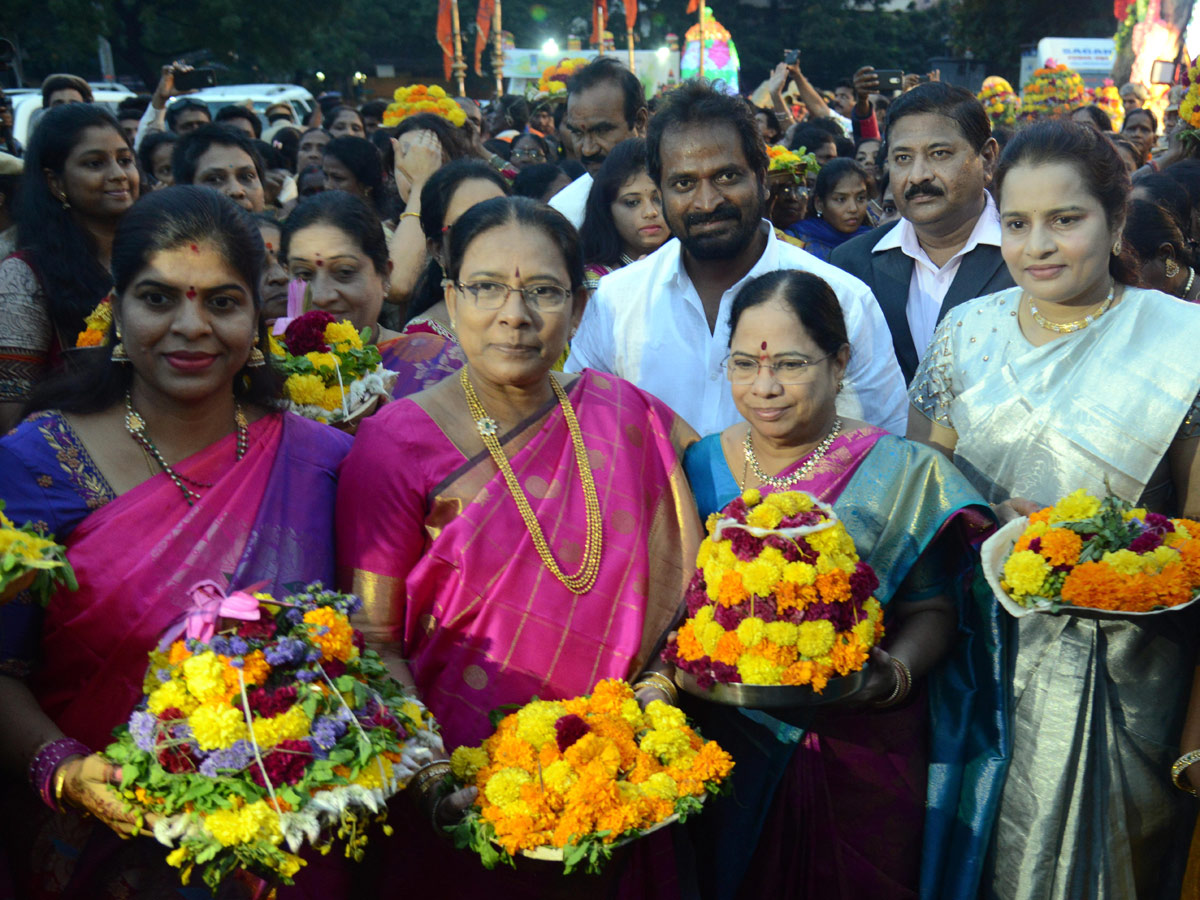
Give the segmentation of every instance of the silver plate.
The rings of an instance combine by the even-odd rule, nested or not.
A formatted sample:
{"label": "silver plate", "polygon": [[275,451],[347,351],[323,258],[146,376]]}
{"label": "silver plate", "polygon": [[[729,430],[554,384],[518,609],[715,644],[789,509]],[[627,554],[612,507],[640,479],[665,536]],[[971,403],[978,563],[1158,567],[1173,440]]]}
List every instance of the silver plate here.
{"label": "silver plate", "polygon": [[831,678],[822,693],[818,693],[809,686],[762,685],[718,682],[708,689],[700,688],[692,674],[680,669],[675,670],[675,681],[680,688],[693,696],[718,704],[757,709],[778,709],[825,705],[845,699],[856,693],[866,684],[868,662],[863,669],[847,676]]}
{"label": "silver plate", "polygon": [[[543,846],[531,849],[519,851],[518,855],[525,858],[545,862],[553,862],[562,863],[564,854],[564,848]],[[635,841],[670,825],[678,821],[678,814],[675,813],[665,819],[641,831],[638,835],[619,839],[611,845],[614,850],[625,846]],[[700,798],[702,803],[707,796],[701,794]]]}

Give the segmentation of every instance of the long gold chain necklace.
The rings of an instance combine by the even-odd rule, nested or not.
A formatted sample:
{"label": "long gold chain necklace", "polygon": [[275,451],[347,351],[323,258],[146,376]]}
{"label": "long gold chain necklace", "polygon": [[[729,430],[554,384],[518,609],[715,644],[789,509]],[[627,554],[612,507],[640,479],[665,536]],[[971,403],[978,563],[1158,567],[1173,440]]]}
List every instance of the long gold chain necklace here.
{"label": "long gold chain necklace", "polygon": [[[141,447],[144,453],[152,457],[162,470],[182,492],[189,506],[202,497],[199,493],[188,486],[185,482],[197,488],[210,488],[214,484],[197,481],[177,472],[167,462],[146,432],[145,421],[133,407],[130,392],[126,391],[125,400],[127,411],[125,418],[125,427],[129,434]],[[248,445],[248,424],[240,405],[235,402],[236,460],[240,461],[244,456]]]}
{"label": "long gold chain necklace", "polygon": [[1056,323],[1049,320],[1039,312],[1031,294],[1029,298],[1029,304],[1030,312],[1036,323],[1045,330],[1060,334],[1074,333],[1087,327],[1107,311],[1113,302],[1115,291],[1115,282],[1110,282],[1110,288],[1106,298],[1097,310],[1080,319],[1065,323]]}
{"label": "long gold chain necklace", "polygon": [[[755,454],[752,443],[752,429],[748,428],[743,444],[745,461],[752,468],[755,475],[762,483],[775,488],[785,488],[808,477],[817,464],[826,454],[843,427],[841,417],[835,417],[831,430],[810,454],[805,462],[797,471],[786,477],[771,476],[763,471]],[[743,477],[743,489],[745,485],[745,467]]]}
{"label": "long gold chain necklace", "polygon": [[592,473],[578,420],[565,391],[551,375],[550,383],[564,414],[581,480],[585,503],[586,535],[581,566],[574,575],[565,575],[553,557],[549,545],[520,484],[499,442],[497,422],[487,414],[472,385],[465,367],[460,372],[460,378],[470,413],[483,442],[501,472],[536,549],[546,568],[574,594],[585,594],[594,586],[599,570],[602,552],[602,526],[601,513]]}

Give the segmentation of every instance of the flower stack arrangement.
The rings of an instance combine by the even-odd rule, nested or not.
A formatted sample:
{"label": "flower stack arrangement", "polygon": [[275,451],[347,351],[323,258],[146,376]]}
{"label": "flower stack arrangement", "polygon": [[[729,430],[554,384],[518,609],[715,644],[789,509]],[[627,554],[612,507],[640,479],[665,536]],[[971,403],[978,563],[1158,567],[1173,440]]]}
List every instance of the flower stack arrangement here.
{"label": "flower stack arrangement", "polygon": [[88,315],[85,319],[85,330],[78,333],[75,344],[75,348],[97,347],[106,344],[112,327],[113,317],[111,299],[106,296]]}
{"label": "flower stack arrangement", "polygon": [[587,65],[589,61],[585,58],[572,58],[562,60],[544,69],[536,85],[531,86],[528,99],[532,101],[540,102],[550,100],[565,99],[566,93],[566,84],[575,72]]}
{"label": "flower stack arrangement", "polygon": [[1180,103],[1179,116],[1187,128],[1183,136],[1193,138],[1200,127],[1200,56],[1185,71],[1182,82],[1187,90]]}
{"label": "flower stack arrangement", "polygon": [[1112,79],[1105,79],[1103,84],[1091,92],[1094,104],[1108,115],[1112,124],[1114,132],[1120,132],[1124,118],[1124,107],[1117,88]]}
{"label": "flower stack arrangement", "polygon": [[369,328],[360,332],[348,321],[338,321],[330,313],[320,310],[311,310],[289,321],[279,338],[270,336],[271,363],[285,376],[284,391],[286,408],[307,418],[337,425],[350,425],[374,408],[379,399],[389,395],[398,374],[383,367],[379,350],[370,341]]}
{"label": "flower stack arrangement", "polygon": [[986,572],[1001,604],[1017,617],[1033,613],[1082,612],[1105,615],[1151,614],[1183,608],[1200,596],[1200,523],[1185,519],[1174,519],[1142,509],[1111,495],[1101,499],[1079,489],[1051,506],[1008,524],[986,541],[983,552]]}
{"label": "flower stack arrangement", "polygon": [[1086,88],[1079,74],[1065,65],[1048,59],[1044,67],[1035,70],[1032,77],[1025,86],[1021,101],[1020,116],[1023,121],[1043,118],[1054,118],[1066,115],[1074,108],[1087,102]]}
{"label": "flower stack arrangement", "polygon": [[598,683],[590,695],[559,701],[534,700],[500,720],[494,733],[478,747],[459,746],[451,755],[451,769],[457,785],[478,787],[476,805],[453,831],[457,846],[474,850],[489,870],[499,863],[515,865],[515,855],[561,861],[567,874],[578,868],[594,873],[602,869],[615,847],[699,810],[706,792],[715,792],[734,767],[731,757],[714,742],[705,740],[688,725],[682,710],[657,700],[642,710],[629,683],[611,678]]}
{"label": "flower stack arrangement", "polygon": [[779,145],[768,145],[767,152],[769,161],[768,177],[774,176],[786,178],[799,184],[805,184],[809,176],[815,177],[820,168],[815,156],[802,147],[796,152]]}
{"label": "flower stack arrangement", "polygon": [[999,76],[988,76],[984,81],[978,97],[988,116],[993,128],[1000,127],[1013,128],[1021,106],[1021,100],[1007,80]]}
{"label": "flower stack arrangement", "polygon": [[429,712],[406,694],[348,621],[362,601],[310,585],[297,595],[277,600],[266,594],[224,593],[211,581],[192,588],[193,608],[178,639],[167,638],[151,656],[142,700],[104,754],[122,769],[121,793],[152,829],[155,838],[170,849],[166,861],[179,869],[185,885],[196,871],[213,890],[236,869],[288,884],[305,862],[298,854],[307,844],[326,854],[340,837],[348,857],[360,860],[370,824],[385,821],[387,799],[403,788],[415,772],[442,750]]}
{"label": "flower stack arrangement", "polygon": [[384,127],[394,127],[407,117],[421,113],[432,113],[448,120],[456,127],[462,127],[466,120],[466,114],[453,98],[449,97],[444,89],[437,85],[429,86],[419,84],[397,88],[393,94],[393,100],[384,111],[383,122]]}
{"label": "flower stack arrangement", "polygon": [[0,606],[8,602],[24,591],[30,591],[35,600],[45,603],[55,588],[61,584],[73,590],[78,588],[72,568],[65,555],[65,548],[41,534],[31,522],[19,527],[3,514],[4,502],[0,499]]}
{"label": "flower stack arrangement", "polygon": [[[664,658],[681,670],[680,686],[703,697],[714,685],[735,684],[798,688],[820,695],[834,679],[863,671],[870,650],[884,635],[882,606],[872,595],[880,583],[871,567],[859,559],[853,541],[831,507],[800,491],[763,493],[751,488],[707,520],[708,535],[699,548],[696,571],[686,592],[687,618],[664,650]],[[802,705],[797,690],[779,694],[787,705]]]}

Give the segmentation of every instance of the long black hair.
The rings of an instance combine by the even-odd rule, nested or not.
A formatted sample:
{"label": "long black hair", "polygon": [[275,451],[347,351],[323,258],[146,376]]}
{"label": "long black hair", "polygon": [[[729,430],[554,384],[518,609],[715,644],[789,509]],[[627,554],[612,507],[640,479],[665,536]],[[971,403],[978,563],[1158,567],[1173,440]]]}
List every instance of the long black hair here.
{"label": "long black hair", "polygon": [[624,184],[641,173],[648,173],[646,143],[644,139],[632,138],[621,142],[614,147],[596,174],[586,202],[584,223],[579,233],[585,264],[619,265],[625,248],[614,221],[611,208]]}
{"label": "long black hair", "polygon": [[[173,186],[146,195],[121,220],[114,239],[112,258],[114,316],[119,319],[124,295],[153,255],[193,244],[212,244],[250,289],[255,310],[261,310],[260,278],[264,263],[264,248],[255,219],[222,194],[207,188],[192,186]],[[26,415],[46,408],[78,413],[99,412],[117,403],[132,383],[133,365],[112,361],[112,345],[70,351],[75,360],[67,372],[38,386],[25,409]],[[270,365],[242,369],[234,380],[234,394],[244,401],[271,408],[279,397],[280,379]],[[258,347],[265,348],[268,342],[265,322],[260,317]]]}
{"label": "long black hair", "polygon": [[40,119],[26,151],[24,171],[15,215],[18,231],[17,247],[24,251],[44,290],[51,322],[63,341],[71,342],[83,326],[84,319],[113,286],[111,278],[97,257],[97,249],[89,232],[77,223],[71,213],[51,191],[45,170],[61,176],[68,158],[87,128],[110,128],[127,141],[118,121],[107,111],[89,104],[66,104],[47,110]]}
{"label": "long black hair", "polygon": [[779,299],[792,311],[813,341],[823,352],[830,355],[838,353],[842,346],[849,346],[849,341],[843,311],[835,293],[826,281],[815,275],[797,270],[782,269],[759,276],[748,283],[740,290],[730,309],[730,346],[743,312],[774,299]]}
{"label": "long black hair", "polygon": [[850,175],[861,178],[865,189],[870,185],[870,179],[864,167],[854,159],[838,157],[829,161],[819,171],[811,198],[809,202],[807,214],[807,218],[818,218],[816,203],[818,199],[824,204],[829,203],[829,198],[843,179]]}
{"label": "long black hair", "polygon": [[335,138],[326,144],[323,151],[323,156],[332,156],[342,163],[354,176],[359,183],[366,190],[370,204],[381,218],[385,216],[386,197],[384,191],[384,175],[380,155],[374,144],[365,138],[352,136],[343,136]]}
{"label": "long black hair", "polygon": [[[507,183],[493,167],[479,159],[460,159],[447,164],[432,175],[422,189],[420,223],[427,241],[440,242],[443,237],[446,212],[459,186],[468,180],[484,180],[494,184],[506,195],[510,194]],[[425,267],[415,286],[407,308],[407,322],[420,316],[443,299],[441,263],[430,254]]]}

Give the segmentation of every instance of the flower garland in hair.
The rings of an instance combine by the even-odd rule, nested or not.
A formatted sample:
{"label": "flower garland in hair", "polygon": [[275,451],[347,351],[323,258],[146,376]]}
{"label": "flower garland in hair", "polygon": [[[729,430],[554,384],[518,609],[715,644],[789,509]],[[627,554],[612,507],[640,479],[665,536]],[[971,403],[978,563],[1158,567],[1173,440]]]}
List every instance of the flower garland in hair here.
{"label": "flower garland in hair", "polygon": [[765,494],[751,488],[710,518],[697,557],[697,570],[685,594],[688,617],[664,650],[663,658],[693,675],[703,689],[717,682],[768,685],[809,685],[820,694],[832,677],[848,675],[863,668],[870,649],[883,637],[883,610],[872,594],[880,584],[872,568],[858,558],[854,543],[832,509],[801,490]]}
{"label": "flower garland in hair", "polygon": [[498,721],[495,732],[480,745],[458,747],[451,756],[452,773],[458,784],[479,788],[477,802],[465,820],[453,830],[458,847],[474,849],[488,869],[501,862],[514,866],[514,854],[548,848],[561,850],[566,873],[580,867],[591,873],[600,871],[616,845],[676,816],[681,819],[699,810],[705,792],[715,792],[732,770],[733,760],[716,742],[706,741],[689,726],[682,710],[657,700],[642,710],[629,683],[614,678],[599,682],[590,695],[559,701],[534,700]]}
{"label": "flower garland in hair", "polygon": [[385,127],[394,127],[407,117],[421,113],[432,113],[446,119],[457,128],[466,123],[466,114],[458,104],[439,86],[418,84],[398,88],[394,91],[393,100],[384,111],[382,123]]}
{"label": "flower garland in hair", "polygon": [[1024,607],[1053,611],[1070,606],[1122,612],[1150,612],[1189,602],[1200,593],[1200,523],[1185,519],[1174,519],[1139,508],[1110,494],[1102,499],[1080,489],[1028,517],[1028,523],[1004,563],[1001,586],[1012,600]]}

